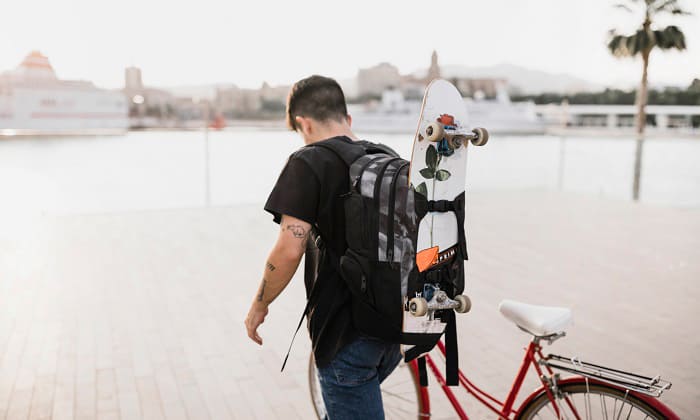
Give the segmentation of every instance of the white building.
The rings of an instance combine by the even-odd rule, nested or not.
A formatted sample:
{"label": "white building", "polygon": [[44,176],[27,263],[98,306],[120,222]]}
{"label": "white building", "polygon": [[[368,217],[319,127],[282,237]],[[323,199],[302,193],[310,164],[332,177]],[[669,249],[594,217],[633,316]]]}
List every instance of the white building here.
{"label": "white building", "polygon": [[29,134],[88,134],[125,131],[128,127],[128,107],[126,97],[120,92],[97,88],[91,82],[62,80],[58,79],[47,57],[35,50],[28,55],[16,69],[0,74],[0,135]]}

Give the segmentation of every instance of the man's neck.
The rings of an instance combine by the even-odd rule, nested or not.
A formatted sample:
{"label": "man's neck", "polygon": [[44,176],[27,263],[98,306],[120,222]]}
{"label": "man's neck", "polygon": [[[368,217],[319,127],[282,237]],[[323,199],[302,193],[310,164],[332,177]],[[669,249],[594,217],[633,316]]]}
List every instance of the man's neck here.
{"label": "man's neck", "polygon": [[346,122],[338,123],[340,122],[330,121],[330,122],[320,125],[315,126],[315,130],[313,134],[310,138],[305,138],[305,144],[312,144],[329,138],[343,136],[347,137],[353,140],[358,140],[357,136],[352,131],[350,125]]}

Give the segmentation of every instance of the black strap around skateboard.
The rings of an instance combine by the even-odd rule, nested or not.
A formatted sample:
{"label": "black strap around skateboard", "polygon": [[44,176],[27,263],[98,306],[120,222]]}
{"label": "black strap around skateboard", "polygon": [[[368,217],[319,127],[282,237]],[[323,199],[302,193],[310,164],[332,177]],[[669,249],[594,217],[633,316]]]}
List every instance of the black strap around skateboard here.
{"label": "black strap around skateboard", "polygon": [[464,230],[465,210],[465,193],[464,191],[452,200],[429,200],[421,194],[415,193],[415,202],[416,214],[419,221],[429,212],[436,212],[441,213],[450,212],[454,212],[457,222],[458,246],[463,260],[468,260],[465,229]]}
{"label": "black strap around skateboard", "polygon": [[[456,327],[456,316],[454,311],[450,310],[446,312],[445,342],[446,376],[446,384],[449,386],[457,386],[459,383],[459,366],[458,349]],[[433,349],[435,345],[416,345],[407,350],[404,354],[404,360],[408,361],[416,359],[417,363],[420,386],[428,386],[427,374],[425,356],[419,356]]]}

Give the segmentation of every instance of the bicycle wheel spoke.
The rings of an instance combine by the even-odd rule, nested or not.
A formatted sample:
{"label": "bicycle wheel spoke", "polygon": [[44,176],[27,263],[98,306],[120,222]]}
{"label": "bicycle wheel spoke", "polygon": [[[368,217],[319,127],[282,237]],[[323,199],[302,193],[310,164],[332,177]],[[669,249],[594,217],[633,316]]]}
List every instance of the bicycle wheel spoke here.
{"label": "bicycle wheel spoke", "polygon": [[620,410],[616,416],[616,420],[619,420],[620,416],[621,416],[625,405],[626,405],[627,393],[625,395],[625,399],[622,401],[621,402]]}
{"label": "bicycle wheel spoke", "polygon": [[607,408],[605,402],[604,396],[601,393],[600,397],[601,401],[601,406],[602,412],[604,415],[604,419],[606,420],[608,419],[607,412]]}
{"label": "bicycle wheel spoke", "polygon": [[559,417],[556,412],[554,406],[550,405],[545,406],[547,407],[551,414],[553,418],[558,419]]}
{"label": "bicycle wheel spoke", "polygon": [[412,414],[410,415],[416,414],[414,411],[404,407],[403,405],[399,406],[392,406],[394,405],[387,407],[385,404],[385,412],[388,408],[392,413],[407,414]]}
{"label": "bicycle wheel spoke", "polygon": [[388,396],[394,397],[401,400],[405,402],[414,402],[412,399],[402,396],[397,393],[393,393],[386,390],[382,390],[382,396],[384,399],[387,395]]}
{"label": "bicycle wheel spoke", "polygon": [[[572,394],[568,393],[565,393],[563,398],[566,404],[569,408],[571,410],[572,414],[575,418],[575,419],[580,420],[580,415],[579,417],[577,406],[574,399]],[[562,410],[566,407],[562,406]]]}
{"label": "bicycle wheel spoke", "polygon": [[586,419],[588,420],[592,419],[592,414],[590,397],[590,393],[588,389],[588,383],[586,383],[587,385],[587,391],[584,397],[585,398],[584,405],[586,415]]}

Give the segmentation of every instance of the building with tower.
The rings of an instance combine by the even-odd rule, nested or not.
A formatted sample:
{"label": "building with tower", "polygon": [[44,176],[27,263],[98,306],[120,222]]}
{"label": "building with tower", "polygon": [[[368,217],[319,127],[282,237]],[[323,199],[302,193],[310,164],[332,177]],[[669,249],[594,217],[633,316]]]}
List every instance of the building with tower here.
{"label": "building with tower", "polygon": [[438,57],[437,53],[434,49],[431,56],[431,63],[427,73],[426,84],[435,79],[441,78],[441,74],[440,69],[438,62]]}

